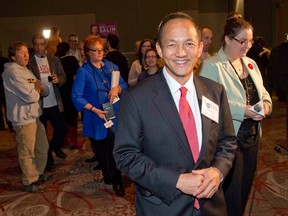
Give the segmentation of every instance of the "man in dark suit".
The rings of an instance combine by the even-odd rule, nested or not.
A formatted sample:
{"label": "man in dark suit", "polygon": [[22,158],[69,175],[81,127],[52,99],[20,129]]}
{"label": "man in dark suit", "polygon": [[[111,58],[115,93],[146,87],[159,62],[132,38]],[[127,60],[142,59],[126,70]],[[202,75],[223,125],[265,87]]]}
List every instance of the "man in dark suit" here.
{"label": "man in dark suit", "polygon": [[[226,207],[222,189],[220,185],[231,167],[236,147],[236,141],[230,112],[224,87],[203,77],[193,76],[193,68],[202,51],[203,46],[197,26],[189,15],[179,12],[166,16],[158,28],[158,42],[156,46],[159,55],[163,58],[165,65],[162,72],[146,80],[142,83],[124,92],[121,99],[114,152],[117,167],[135,182],[137,215],[173,215],[177,216],[194,215],[226,215]],[[186,98],[193,113],[196,126],[193,143],[190,138],[190,133],[185,132],[187,125],[181,115],[181,106],[182,94],[181,87],[188,89]],[[196,145],[200,152],[198,156],[193,156],[196,151],[190,150],[190,146]]]}
{"label": "man in dark suit", "polygon": [[66,81],[66,76],[60,60],[58,57],[54,56],[46,55],[47,42],[45,38],[42,34],[37,33],[33,36],[32,40],[34,52],[30,57],[28,66],[29,68],[39,80],[43,81],[49,88],[49,95],[43,99],[43,113],[40,119],[47,130],[47,121],[50,120],[53,127],[53,135],[49,143],[48,157],[47,164],[45,170],[49,172],[54,172],[55,170],[54,159],[52,154],[52,150],[59,158],[65,159],[67,155],[61,149],[64,143],[65,133],[65,127],[64,108],[59,89]]}

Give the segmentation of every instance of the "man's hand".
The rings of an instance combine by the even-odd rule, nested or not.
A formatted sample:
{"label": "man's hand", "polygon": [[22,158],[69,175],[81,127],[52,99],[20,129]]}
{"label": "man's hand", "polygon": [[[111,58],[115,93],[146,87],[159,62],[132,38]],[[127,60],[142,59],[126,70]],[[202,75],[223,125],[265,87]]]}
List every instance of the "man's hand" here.
{"label": "man's hand", "polygon": [[203,183],[204,179],[204,176],[201,174],[195,173],[186,173],[180,175],[177,183],[176,188],[180,190],[184,193],[190,195],[196,194],[195,193]]}
{"label": "man's hand", "polygon": [[193,169],[192,174],[197,175],[202,175],[204,178],[204,180],[201,185],[192,195],[197,197],[198,199],[205,198],[211,198],[218,189],[221,179],[221,175],[220,171],[216,168],[212,167],[208,168],[199,170],[194,170]]}
{"label": "man's hand", "polygon": [[40,96],[41,94],[44,90],[44,86],[41,81],[37,80],[35,82],[34,80],[34,85],[35,89],[39,92]]}
{"label": "man's hand", "polygon": [[53,73],[52,78],[52,83],[57,84],[59,82],[58,77],[56,73]]}

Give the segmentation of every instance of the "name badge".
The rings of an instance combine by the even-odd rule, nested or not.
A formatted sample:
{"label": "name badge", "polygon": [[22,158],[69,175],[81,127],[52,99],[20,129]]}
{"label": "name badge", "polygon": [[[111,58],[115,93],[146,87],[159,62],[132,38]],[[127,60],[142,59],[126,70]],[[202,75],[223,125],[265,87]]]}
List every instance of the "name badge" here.
{"label": "name badge", "polygon": [[113,126],[113,122],[110,120],[106,122],[105,121],[104,125],[106,129],[107,129]]}
{"label": "name badge", "polygon": [[120,100],[119,96],[116,96],[113,100],[112,104],[114,104]]}
{"label": "name badge", "polygon": [[201,113],[205,116],[214,121],[217,123],[219,123],[219,106],[212,101],[207,98],[204,96],[202,96],[202,100]]}

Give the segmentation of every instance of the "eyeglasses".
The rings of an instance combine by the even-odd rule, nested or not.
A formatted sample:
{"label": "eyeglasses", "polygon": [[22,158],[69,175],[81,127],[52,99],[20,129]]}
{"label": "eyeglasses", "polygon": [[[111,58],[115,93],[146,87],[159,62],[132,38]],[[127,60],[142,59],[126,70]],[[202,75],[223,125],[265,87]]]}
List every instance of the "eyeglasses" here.
{"label": "eyeglasses", "polygon": [[95,53],[98,52],[96,53],[101,54],[105,51],[102,49],[97,49],[99,48],[91,49],[93,48],[88,48],[89,50]]}
{"label": "eyeglasses", "polygon": [[150,58],[155,59],[158,57],[156,56],[146,56],[146,59]]}
{"label": "eyeglasses", "polygon": [[254,42],[254,40],[248,40],[250,41],[246,40],[241,40],[237,39],[234,37],[231,38],[233,39],[239,43],[242,47],[245,47],[245,45],[252,46]]}

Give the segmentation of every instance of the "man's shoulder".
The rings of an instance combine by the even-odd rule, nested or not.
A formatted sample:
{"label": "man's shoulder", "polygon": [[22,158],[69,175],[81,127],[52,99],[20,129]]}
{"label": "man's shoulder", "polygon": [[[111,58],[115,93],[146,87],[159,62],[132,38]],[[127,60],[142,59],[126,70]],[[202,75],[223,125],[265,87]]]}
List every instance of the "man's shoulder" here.
{"label": "man's shoulder", "polygon": [[209,90],[211,91],[215,91],[216,89],[221,90],[223,89],[223,85],[215,81],[208,78],[197,75],[194,76],[195,82],[201,83],[200,84],[200,86],[205,87]]}
{"label": "man's shoulder", "polygon": [[132,92],[136,94],[143,92],[147,92],[156,91],[158,90],[156,89],[163,88],[163,86],[166,82],[162,72],[158,72],[158,73],[150,77],[148,77],[142,81],[138,83],[134,86],[129,88],[131,92]]}
{"label": "man's shoulder", "polygon": [[50,61],[58,61],[59,60],[60,62],[60,59],[56,56],[51,55],[47,55],[47,60]]}

